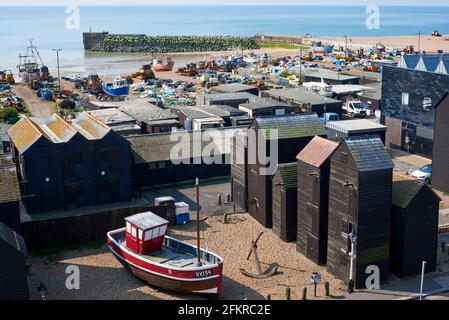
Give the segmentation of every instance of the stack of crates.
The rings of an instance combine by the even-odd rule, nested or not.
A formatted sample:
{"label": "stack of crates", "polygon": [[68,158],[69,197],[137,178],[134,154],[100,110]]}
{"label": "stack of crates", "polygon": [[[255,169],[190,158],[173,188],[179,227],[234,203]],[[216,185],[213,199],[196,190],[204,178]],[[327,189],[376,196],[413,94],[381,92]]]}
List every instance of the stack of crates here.
{"label": "stack of crates", "polygon": [[183,202],[177,202],[176,204],[175,202],[176,221],[176,225],[187,224],[189,221],[190,223],[190,213],[189,206],[187,203]]}

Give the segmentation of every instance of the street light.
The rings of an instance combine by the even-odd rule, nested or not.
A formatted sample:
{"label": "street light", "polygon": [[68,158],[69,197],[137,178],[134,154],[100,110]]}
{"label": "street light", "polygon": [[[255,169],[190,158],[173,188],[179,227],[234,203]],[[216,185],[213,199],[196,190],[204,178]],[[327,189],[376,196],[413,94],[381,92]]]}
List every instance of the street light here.
{"label": "street light", "polygon": [[38,292],[42,300],[45,300],[48,293],[48,289],[44,283],[42,281],[37,289]]}
{"label": "street light", "polygon": [[350,234],[348,234],[349,239],[351,242],[351,251],[349,255],[350,257],[350,269],[349,274],[348,289],[348,293],[350,293],[350,294],[354,292],[354,287],[353,272],[353,268],[355,252],[355,244],[357,240],[357,234],[354,228]]}
{"label": "street light", "polygon": [[57,66],[58,74],[59,90],[59,94],[61,94],[61,84],[60,71],[59,56],[59,52],[63,50],[61,49],[51,49],[56,52],[57,56]]}

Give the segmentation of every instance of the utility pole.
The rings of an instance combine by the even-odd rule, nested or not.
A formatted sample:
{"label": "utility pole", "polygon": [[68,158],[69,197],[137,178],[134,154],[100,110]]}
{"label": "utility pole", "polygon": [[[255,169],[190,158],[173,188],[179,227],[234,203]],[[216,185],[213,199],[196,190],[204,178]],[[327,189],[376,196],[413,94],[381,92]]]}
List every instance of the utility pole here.
{"label": "utility pole", "polygon": [[59,90],[59,94],[61,94],[61,84],[60,69],[59,56],[59,52],[63,50],[61,49],[51,49],[56,52],[57,56],[57,68],[58,76]]}
{"label": "utility pole", "polygon": [[301,83],[302,84],[301,80],[302,78],[302,49],[299,49],[300,53],[299,63],[300,61],[299,70],[299,80]]}
{"label": "utility pole", "polygon": [[346,34],[345,39],[345,55],[348,49],[348,37]]}

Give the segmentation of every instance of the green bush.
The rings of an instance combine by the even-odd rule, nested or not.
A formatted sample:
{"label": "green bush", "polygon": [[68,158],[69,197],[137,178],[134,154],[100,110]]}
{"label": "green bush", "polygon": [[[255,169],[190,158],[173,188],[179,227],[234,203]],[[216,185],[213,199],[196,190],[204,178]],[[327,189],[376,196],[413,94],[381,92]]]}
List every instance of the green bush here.
{"label": "green bush", "polygon": [[18,121],[19,112],[14,108],[9,107],[5,107],[1,109],[0,110],[0,121],[6,123],[12,124]]}

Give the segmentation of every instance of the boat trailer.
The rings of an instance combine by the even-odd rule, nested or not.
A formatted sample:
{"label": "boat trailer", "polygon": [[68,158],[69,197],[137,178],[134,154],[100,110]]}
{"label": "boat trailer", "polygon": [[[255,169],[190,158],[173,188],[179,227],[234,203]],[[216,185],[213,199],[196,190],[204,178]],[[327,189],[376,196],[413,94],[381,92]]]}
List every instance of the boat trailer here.
{"label": "boat trailer", "polygon": [[258,236],[255,241],[252,241],[252,246],[246,260],[250,259],[251,255],[254,255],[255,262],[256,266],[257,274],[254,274],[246,271],[245,269],[241,268],[240,271],[245,276],[258,279],[262,279],[267,278],[276,274],[277,272],[278,266],[275,262],[275,264],[271,264],[265,271],[262,271],[261,263],[257,252],[257,244],[263,233],[262,231]]}

